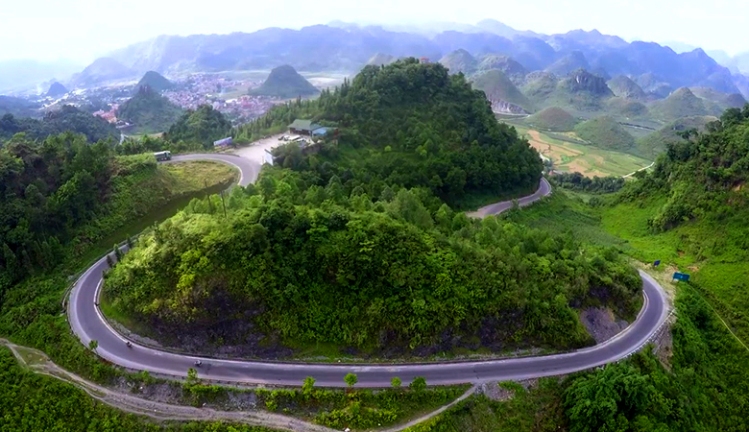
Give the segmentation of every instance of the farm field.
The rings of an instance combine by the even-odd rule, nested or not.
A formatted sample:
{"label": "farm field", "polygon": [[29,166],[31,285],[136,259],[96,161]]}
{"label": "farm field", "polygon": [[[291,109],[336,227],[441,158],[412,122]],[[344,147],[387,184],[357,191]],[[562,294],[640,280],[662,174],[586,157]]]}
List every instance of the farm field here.
{"label": "farm field", "polygon": [[531,145],[540,153],[553,161],[555,171],[578,172],[588,177],[623,176],[650,165],[651,161],[632,155],[620,152],[604,150],[584,144],[575,137],[573,133],[557,134],[553,137],[548,134],[514,125],[520,135],[526,137]]}

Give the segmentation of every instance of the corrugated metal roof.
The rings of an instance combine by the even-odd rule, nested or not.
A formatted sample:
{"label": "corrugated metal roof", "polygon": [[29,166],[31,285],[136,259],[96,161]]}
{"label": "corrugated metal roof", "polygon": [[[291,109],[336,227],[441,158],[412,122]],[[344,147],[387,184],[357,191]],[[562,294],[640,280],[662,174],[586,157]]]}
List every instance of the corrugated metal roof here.
{"label": "corrugated metal roof", "polygon": [[293,123],[289,125],[289,129],[304,130],[311,130],[312,125],[312,121],[311,120],[307,120],[295,119]]}

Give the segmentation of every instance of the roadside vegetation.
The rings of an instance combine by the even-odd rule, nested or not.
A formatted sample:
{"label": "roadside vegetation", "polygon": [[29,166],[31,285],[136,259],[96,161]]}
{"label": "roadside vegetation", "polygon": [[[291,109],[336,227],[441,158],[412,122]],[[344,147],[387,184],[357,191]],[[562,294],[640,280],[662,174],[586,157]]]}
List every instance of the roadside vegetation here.
{"label": "roadside vegetation", "polygon": [[744,430],[746,426],[745,414],[749,406],[749,378],[749,352],[734,339],[704,301],[686,286],[678,291],[676,306],[680,313],[672,329],[673,341],[672,355],[660,360],[649,351],[642,352],[625,361],[609,365],[599,370],[577,374],[561,379],[542,379],[528,391],[515,384],[505,385],[515,392],[508,401],[493,401],[484,396],[473,396],[440,415],[407,430],[411,432],[453,432],[487,430],[496,431],[559,431],[582,432],[611,431],[715,431]]}
{"label": "roadside vegetation", "polygon": [[588,178],[579,173],[560,173],[551,177],[553,184],[568,189],[596,194],[607,193],[612,193],[619,190],[625,185],[625,178],[612,176],[606,177],[598,177]]}
{"label": "roadside vegetation", "polygon": [[1,347],[0,352],[0,411],[2,415],[0,422],[3,431],[63,431],[67,432],[84,431],[116,432],[125,431],[215,432],[273,432],[271,429],[219,422],[156,422],[112,408],[95,401],[83,391],[49,376],[41,375],[22,368],[7,348]]}
{"label": "roadside vegetation", "polygon": [[[182,385],[182,393],[183,403],[188,403],[198,406],[210,405],[219,406],[233,399],[242,398],[252,399],[257,409],[280,413],[338,430],[351,427],[356,430],[377,429],[403,423],[421,414],[428,413],[455,400],[469,389],[469,385],[438,387],[427,387],[427,382],[422,378],[416,378],[410,383],[402,383],[400,379],[394,376],[392,388],[374,390],[353,388],[341,389],[331,389],[317,388],[313,377],[307,377],[301,388],[263,389],[253,389],[241,390],[212,385],[201,384],[197,378],[188,376],[188,381]],[[346,383],[350,386],[356,383],[357,376],[349,373],[346,377]]]}

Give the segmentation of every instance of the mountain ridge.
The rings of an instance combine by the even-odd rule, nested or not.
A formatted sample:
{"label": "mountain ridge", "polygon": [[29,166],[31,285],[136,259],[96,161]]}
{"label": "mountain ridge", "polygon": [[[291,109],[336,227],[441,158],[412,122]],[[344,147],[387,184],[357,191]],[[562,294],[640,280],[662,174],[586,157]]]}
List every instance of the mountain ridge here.
{"label": "mountain ridge", "polygon": [[672,89],[688,86],[707,86],[726,93],[740,93],[749,98],[746,77],[734,74],[700,49],[680,53],[656,43],[636,41],[629,43],[617,36],[605,35],[596,30],[590,31],[575,30],[562,34],[549,35],[520,31],[493,20],[484,20],[479,26],[445,25],[432,32],[416,28],[338,23],[334,26],[316,25],[294,30],[278,28],[269,28],[250,33],[237,33],[221,35],[162,36],[113,51],[109,57],[140,73],[152,70],[162,73],[257,69],[270,69],[280,64],[294,63],[297,69],[311,72],[328,71],[358,71],[377,54],[395,57],[426,57],[435,62],[455,50],[462,49],[477,58],[490,54],[512,58],[530,72],[545,69],[566,57],[585,58],[588,64],[573,62],[572,66],[585,68],[603,76],[627,75],[632,77],[652,73],[657,81],[669,85]]}

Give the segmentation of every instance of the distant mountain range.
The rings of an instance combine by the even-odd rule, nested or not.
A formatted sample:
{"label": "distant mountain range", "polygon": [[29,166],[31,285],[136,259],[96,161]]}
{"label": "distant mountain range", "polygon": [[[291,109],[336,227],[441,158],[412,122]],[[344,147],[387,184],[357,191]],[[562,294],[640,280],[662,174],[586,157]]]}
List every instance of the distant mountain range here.
{"label": "distant mountain range", "polygon": [[65,61],[43,62],[32,60],[8,60],[6,61],[0,61],[0,93],[38,87],[36,92],[41,93],[46,91],[51,81],[60,80],[67,80],[74,73],[81,70],[83,65],[73,62]]}
{"label": "distant mountain range", "polygon": [[[563,34],[547,35],[526,31],[518,31],[495,20],[485,20],[475,25],[441,24],[427,28],[366,26],[337,22],[306,27],[299,30],[268,28],[252,33],[235,33],[224,35],[163,36],[123,48],[95,62],[71,81],[74,87],[88,86],[114,79],[136,78],[149,70],[172,76],[179,73],[269,69],[288,64],[301,71],[356,72],[369,62],[385,63],[391,59],[410,56],[428,58],[434,62],[457,50],[462,50],[474,57],[493,55],[530,72],[544,70],[561,76],[581,68],[607,79],[621,74],[635,80],[648,80],[671,90],[682,87],[708,87],[727,94],[740,93],[749,98],[749,79],[738,73],[739,67],[729,68],[720,64],[701,49],[678,53],[668,47],[649,42],[628,42],[617,36],[604,35],[597,31],[576,30]],[[465,66],[480,68],[478,64]]]}

